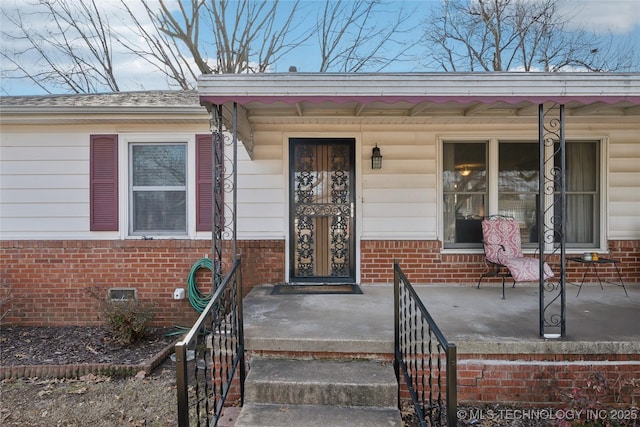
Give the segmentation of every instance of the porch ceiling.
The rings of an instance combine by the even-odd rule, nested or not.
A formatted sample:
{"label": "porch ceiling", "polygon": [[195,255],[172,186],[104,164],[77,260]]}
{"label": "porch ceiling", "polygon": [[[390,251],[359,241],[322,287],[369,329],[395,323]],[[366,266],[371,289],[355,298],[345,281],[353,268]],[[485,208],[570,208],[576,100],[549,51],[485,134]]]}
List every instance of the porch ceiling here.
{"label": "porch ceiling", "polygon": [[422,73],[388,74],[375,73],[345,74],[321,73],[270,73],[266,74],[240,74],[204,75],[199,79],[198,88],[201,104],[209,108],[213,105],[223,105],[223,119],[227,128],[231,128],[233,102],[238,104],[238,135],[251,155],[253,150],[252,132],[258,125],[328,123],[353,124],[424,124],[450,120],[486,120],[537,116],[539,104],[549,102],[564,103],[566,116],[640,116],[640,73]]}

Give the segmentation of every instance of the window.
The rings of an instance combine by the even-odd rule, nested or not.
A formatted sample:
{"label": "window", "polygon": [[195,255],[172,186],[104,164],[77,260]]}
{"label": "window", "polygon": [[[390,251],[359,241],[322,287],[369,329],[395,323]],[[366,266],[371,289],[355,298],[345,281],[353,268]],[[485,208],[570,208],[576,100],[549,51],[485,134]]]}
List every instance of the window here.
{"label": "window", "polygon": [[[539,164],[538,142],[520,141],[500,141],[494,139],[486,141],[447,141],[443,143],[443,236],[445,248],[481,248],[481,221],[484,216],[495,213],[515,218],[520,224],[523,247],[537,245],[537,231],[536,214],[538,202]],[[568,141],[566,147],[566,160],[567,226],[566,231],[567,247],[594,248],[599,246],[600,224],[600,174],[599,143],[594,141]]]}
{"label": "window", "polygon": [[130,208],[130,234],[134,235],[157,234],[187,234],[186,161],[186,144],[180,143],[155,144],[149,143],[133,143],[129,145],[130,154],[129,158]]}
{"label": "window", "polygon": [[487,160],[487,142],[458,142],[458,143],[444,143],[443,154],[444,234],[445,247],[475,247],[481,240],[481,220],[485,213],[488,198]]}
{"label": "window", "polygon": [[[90,136],[90,231],[119,231],[121,236],[194,236],[199,232],[210,232],[212,228],[212,134],[196,134],[194,138],[189,135],[139,135],[97,134]],[[126,211],[120,212],[120,206],[126,206]]]}
{"label": "window", "polygon": [[595,247],[599,245],[600,197],[600,176],[598,143],[594,142],[576,142],[567,145],[566,154],[567,169],[566,174],[567,219],[566,234],[568,243],[581,247]]}
{"label": "window", "polygon": [[523,244],[537,241],[536,208],[539,180],[539,152],[538,143],[502,142],[499,144],[498,173],[498,212],[503,215],[515,218],[520,224],[521,239]]}

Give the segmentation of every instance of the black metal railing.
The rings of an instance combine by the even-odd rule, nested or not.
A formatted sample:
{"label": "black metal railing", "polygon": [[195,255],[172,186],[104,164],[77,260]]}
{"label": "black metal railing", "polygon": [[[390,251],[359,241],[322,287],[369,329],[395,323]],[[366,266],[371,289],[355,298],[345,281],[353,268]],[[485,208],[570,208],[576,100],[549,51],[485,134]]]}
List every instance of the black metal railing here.
{"label": "black metal railing", "polygon": [[394,365],[396,376],[400,382],[400,371],[402,373],[412,399],[417,417],[421,426],[457,426],[457,375],[456,366],[457,352],[455,344],[448,342],[427,310],[396,260],[394,266],[394,306],[395,352]]}
{"label": "black metal railing", "polygon": [[[178,426],[185,427],[192,425],[216,426],[219,420],[227,398],[234,392],[243,404],[244,395],[244,382],[245,376],[242,299],[241,261],[239,257],[234,263],[230,271],[216,290],[207,306],[183,340],[175,345],[178,416]],[[237,372],[239,377],[233,378]]]}

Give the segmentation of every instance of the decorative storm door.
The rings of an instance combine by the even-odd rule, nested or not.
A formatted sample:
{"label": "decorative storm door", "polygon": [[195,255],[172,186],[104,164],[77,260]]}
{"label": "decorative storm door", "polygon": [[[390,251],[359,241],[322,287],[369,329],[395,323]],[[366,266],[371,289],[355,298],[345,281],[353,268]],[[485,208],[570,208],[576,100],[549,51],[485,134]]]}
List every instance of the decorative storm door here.
{"label": "decorative storm door", "polygon": [[291,208],[290,223],[290,278],[292,282],[325,283],[351,283],[355,282],[354,255],[355,251],[354,230],[355,213],[354,208],[354,151],[355,141],[351,139],[328,139],[296,138],[290,140],[290,204]]}

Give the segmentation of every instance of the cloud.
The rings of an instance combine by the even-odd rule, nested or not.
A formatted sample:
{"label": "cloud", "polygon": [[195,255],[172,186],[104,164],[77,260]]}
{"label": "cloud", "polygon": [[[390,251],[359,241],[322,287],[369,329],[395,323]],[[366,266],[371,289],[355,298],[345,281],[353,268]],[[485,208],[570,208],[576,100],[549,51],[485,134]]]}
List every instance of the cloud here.
{"label": "cloud", "polygon": [[[128,14],[119,0],[96,0],[101,15],[113,32],[110,45],[113,62],[114,71],[120,90],[142,90],[165,89],[170,86],[166,76],[142,58],[133,54],[116,40],[124,40],[130,47],[139,47],[145,45],[145,40],[140,37]],[[33,1],[17,0],[0,0],[0,5],[3,13],[0,13],[0,28],[3,32],[20,35],[20,30],[8,18],[20,15],[26,30],[45,38],[49,32],[57,34],[58,30],[50,16],[42,6]],[[0,41],[2,50],[32,74],[36,74],[48,68],[32,48],[31,44],[23,38],[3,37]],[[29,79],[23,78],[21,72],[15,70],[15,66],[3,58],[0,62],[0,94],[7,95],[26,93],[44,93],[44,89],[33,86]],[[137,17],[143,25],[149,25],[149,19],[143,6],[138,1],[127,3],[133,15]],[[56,54],[50,45],[45,45],[47,53],[53,56],[61,67],[73,67],[68,58]],[[70,41],[76,45],[76,53],[89,55],[84,44]],[[50,83],[42,82],[48,89],[56,92],[68,90],[66,86],[61,88]],[[79,0],[67,0],[73,11],[79,4]],[[177,0],[167,0],[169,7],[179,7]],[[105,87],[98,87],[99,92],[108,89]],[[184,56],[189,59],[189,54],[185,51]],[[153,57],[147,60],[154,61]]]}
{"label": "cloud", "polygon": [[569,17],[568,25],[570,29],[581,28],[587,31],[591,31],[597,34],[610,32],[613,34],[624,34],[631,33],[636,27],[640,27],[640,1],[636,0],[561,0],[560,5],[560,11]]}

